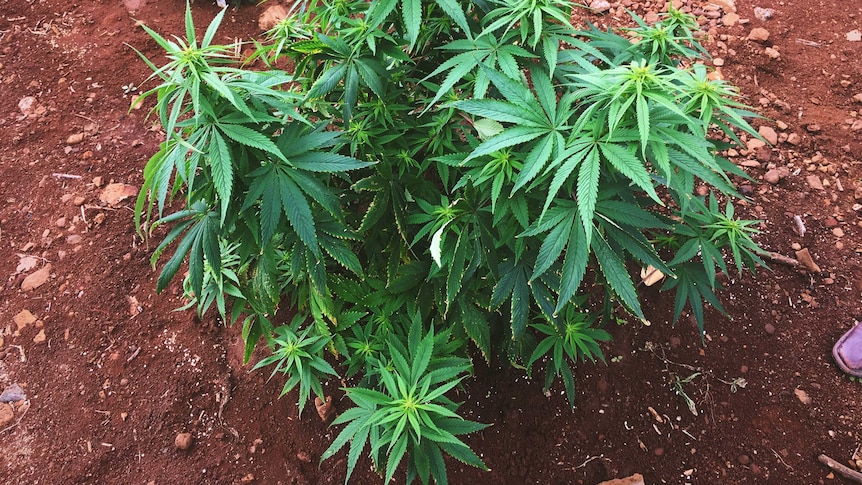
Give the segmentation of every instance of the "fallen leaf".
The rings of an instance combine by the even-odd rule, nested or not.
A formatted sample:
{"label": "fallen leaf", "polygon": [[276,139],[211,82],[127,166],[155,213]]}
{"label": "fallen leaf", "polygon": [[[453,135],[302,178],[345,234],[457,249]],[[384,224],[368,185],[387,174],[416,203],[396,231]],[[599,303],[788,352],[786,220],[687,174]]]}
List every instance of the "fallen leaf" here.
{"label": "fallen leaf", "polygon": [[34,268],[38,265],[39,258],[32,256],[24,255],[19,253],[19,262],[16,268],[16,274],[24,273],[28,272]]}

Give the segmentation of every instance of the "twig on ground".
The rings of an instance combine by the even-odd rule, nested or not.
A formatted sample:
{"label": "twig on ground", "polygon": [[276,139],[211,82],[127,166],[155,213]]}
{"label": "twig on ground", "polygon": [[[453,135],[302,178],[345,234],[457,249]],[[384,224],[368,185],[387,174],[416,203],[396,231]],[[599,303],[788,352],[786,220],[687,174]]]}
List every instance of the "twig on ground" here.
{"label": "twig on ground", "polygon": [[793,267],[800,265],[799,261],[793,258],[785,256],[781,254],[774,252],[768,252],[766,255],[769,259],[775,262]]}
{"label": "twig on ground", "polygon": [[792,470],[793,469],[790,465],[786,463],[779,453],[774,450],[775,449],[770,448],[770,449],[776,457],[788,470]]}
{"label": "twig on ground", "polygon": [[23,407],[24,411],[20,415],[15,423],[1,430],[0,431],[0,435],[14,428],[19,425],[25,415],[26,415],[30,408],[29,401],[25,401],[23,406],[20,406],[19,409]]}
{"label": "twig on ground", "polygon": [[824,454],[818,455],[818,460],[825,465],[837,473],[857,483],[862,483],[862,473],[855,471],[831,458]]}
{"label": "twig on ground", "polygon": [[83,177],[79,175],[78,175],[62,173],[53,173],[52,176],[59,178],[76,179],[80,179]]}

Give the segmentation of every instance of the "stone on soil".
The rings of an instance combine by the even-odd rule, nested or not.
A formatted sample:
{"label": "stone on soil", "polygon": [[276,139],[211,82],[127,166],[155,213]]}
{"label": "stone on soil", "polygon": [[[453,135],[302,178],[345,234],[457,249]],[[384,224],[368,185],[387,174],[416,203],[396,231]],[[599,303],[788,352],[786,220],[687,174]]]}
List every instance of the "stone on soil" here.
{"label": "stone on soil", "polygon": [[99,196],[100,202],[113,206],[130,197],[136,196],[138,192],[137,187],[121,183],[113,183],[107,185],[101,192]]}
{"label": "stone on soil", "polygon": [[14,412],[12,406],[7,403],[0,403],[0,428],[4,427],[10,423],[11,423],[14,418]]}
{"label": "stone on soil", "polygon": [[769,8],[755,7],[754,10],[754,14],[757,19],[762,21],[766,21],[770,19],[775,13],[774,9]]}
{"label": "stone on soil", "polygon": [[811,404],[811,399],[805,391],[798,388],[794,390],[794,393],[799,400],[802,404],[807,405]]}
{"label": "stone on soil", "polygon": [[857,42],[862,41],[862,33],[858,30],[854,29],[846,34],[846,39],[849,41],[853,42]]}
{"label": "stone on soil", "polygon": [[83,133],[74,133],[76,134],[69,135],[69,136],[66,141],[67,144],[70,145],[78,144],[82,142],[84,138],[85,134]]}
{"label": "stone on soil", "polygon": [[777,134],[774,129],[768,126],[759,126],[758,133],[770,144],[775,146],[778,142],[778,138]]}
{"label": "stone on soil", "polygon": [[606,0],[595,0],[588,5],[593,11],[598,12],[605,12],[611,9],[611,3]]}
{"label": "stone on soil", "polygon": [[638,473],[624,478],[618,479],[614,479],[602,482],[597,485],[645,485],[644,479],[642,475]]}
{"label": "stone on soil", "polygon": [[36,322],[37,320],[35,316],[27,309],[21,311],[13,317],[13,321],[16,325],[18,333],[27,326]]}
{"label": "stone on soil", "polygon": [[25,392],[16,382],[6,387],[2,393],[0,393],[0,403],[4,403],[22,401],[28,399]]}
{"label": "stone on soil", "polygon": [[175,447],[180,450],[187,450],[191,447],[192,443],[192,437],[190,433],[179,433],[175,438]]}
{"label": "stone on soil", "polygon": [[810,188],[817,190],[824,190],[824,187],[820,179],[817,175],[814,174],[806,176],[806,181]]}
{"label": "stone on soil", "polygon": [[708,3],[718,6],[725,12],[737,12],[737,9],[735,5],[735,0],[712,0]]}
{"label": "stone on soil", "polygon": [[739,22],[740,18],[738,14],[732,12],[724,15],[722,19],[723,25],[730,27],[735,26]]}
{"label": "stone on soil", "polygon": [[753,41],[760,42],[766,42],[769,38],[770,33],[766,29],[758,27],[753,29],[749,34],[748,39]]}
{"label": "stone on soil", "polygon": [[48,280],[52,268],[50,263],[35,272],[27,276],[23,281],[20,288],[24,291],[30,291],[43,285]]}
{"label": "stone on soil", "polygon": [[33,338],[33,343],[38,344],[45,343],[47,339],[46,336],[44,329],[41,329],[37,335]]}

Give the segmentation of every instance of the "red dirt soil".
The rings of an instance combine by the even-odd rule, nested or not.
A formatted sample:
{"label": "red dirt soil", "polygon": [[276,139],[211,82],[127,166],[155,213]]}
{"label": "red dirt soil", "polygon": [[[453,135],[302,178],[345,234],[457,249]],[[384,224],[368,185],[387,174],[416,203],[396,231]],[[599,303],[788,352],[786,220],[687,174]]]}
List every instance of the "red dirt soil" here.
{"label": "red dirt soil", "polygon": [[[165,35],[183,33],[183,1],[117,1],[1,0],[0,17],[0,270],[7,279],[0,287],[0,389],[17,382],[27,394],[27,401],[13,403],[11,421],[0,427],[0,483],[311,484],[344,482],[344,453],[318,466],[318,459],[339,430],[322,423],[311,406],[299,417],[294,392],[278,400],[282,382],[242,365],[242,345],[236,328],[227,328],[210,314],[200,321],[190,313],[172,311],[183,304],[178,282],[161,295],[154,294],[155,274],[148,262],[152,249],[137,237],[132,223],[132,197],[109,204],[99,198],[110,182],[140,187],[143,167],[162,137],[142,109],[130,112],[129,84],[137,85],[150,74],[129,45],[160,62],[160,50],[135,23],[140,20]],[[758,242],[768,250],[794,258],[794,247],[808,248],[820,273],[782,265],[729,281],[722,297],[732,321],[710,311],[703,342],[688,318],[672,327],[672,297],[649,289],[643,293],[651,326],[633,322],[611,329],[616,339],[604,348],[609,365],[581,365],[577,371],[577,406],[570,411],[559,385],[546,397],[540,383],[505,365],[477,363],[476,374],[456,398],[465,402],[465,417],[494,425],[468,439],[492,470],[490,474],[449,462],[450,482],[456,484],[592,483],[641,472],[648,483],[842,483],[816,460],[822,452],[846,464],[862,441],[862,383],[842,375],[830,358],[831,345],[862,316],[862,224],[856,204],[862,202],[862,102],[852,98],[862,91],[862,42],[850,42],[845,34],[862,26],[862,3],[842,1],[736,0],[740,24],[703,2],[682,2],[701,14],[714,39],[708,45],[727,79],[740,86],[745,97],[765,118],[754,122],[777,131],[778,145],[735,152],[731,157],[761,183],[742,187],[752,200],[735,202],[742,217],[763,220]],[[216,41],[225,43],[261,35],[256,20],[267,4],[231,8]],[[600,25],[620,25],[625,13],[615,8],[604,15],[577,13]],[[218,9],[201,0],[193,8],[198,26],[206,26]],[[381,483],[366,459],[354,474],[353,483]],[[25,277],[41,269],[48,281],[27,292]],[[347,404],[335,381],[325,388],[342,412]],[[186,451],[174,446],[178,433],[190,433],[193,442]],[[765,43],[746,39],[756,26],[769,30]],[[776,184],[762,181],[769,170],[787,168]],[[754,6],[775,9],[770,20],[755,18]],[[622,2],[642,14],[658,4]],[[801,237],[792,218],[798,214],[807,229]],[[673,385],[694,401],[695,415]],[[780,58],[767,56],[765,47],[775,48]]]}

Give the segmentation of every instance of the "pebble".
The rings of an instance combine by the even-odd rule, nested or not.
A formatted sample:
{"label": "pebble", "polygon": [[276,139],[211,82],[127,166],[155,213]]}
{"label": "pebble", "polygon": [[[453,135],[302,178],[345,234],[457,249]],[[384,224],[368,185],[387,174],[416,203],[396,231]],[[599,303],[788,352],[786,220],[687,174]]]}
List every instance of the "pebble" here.
{"label": "pebble", "polygon": [[778,136],[774,129],[768,126],[763,125],[758,128],[758,133],[771,145],[776,145],[778,142]]}
{"label": "pebble", "polygon": [[855,103],[859,103],[862,104],[862,93],[855,94],[852,98]]}
{"label": "pebble", "polygon": [[41,329],[38,333],[33,339],[34,344],[40,344],[45,343],[47,339],[45,333],[44,329]]}
{"label": "pebble", "polygon": [[52,267],[50,263],[39,270],[27,276],[23,281],[21,285],[21,289],[26,292],[37,288],[43,285],[49,278]]}
{"label": "pebble", "polygon": [[834,217],[830,216],[824,220],[824,225],[828,228],[832,228],[836,227],[840,224],[839,223]]}
{"label": "pebble", "polygon": [[801,403],[805,405],[810,405],[812,401],[811,399],[805,391],[798,388],[794,390],[794,393]]}
{"label": "pebble", "polygon": [[768,323],[766,325],[765,323],[764,330],[765,330],[767,334],[771,335],[774,334],[775,330],[774,324]]}
{"label": "pebble", "polygon": [[811,123],[806,126],[806,130],[811,133],[816,133],[820,132],[822,128],[821,128],[819,124],[815,123]]}
{"label": "pebble", "polygon": [[771,47],[766,47],[764,51],[765,54],[769,57],[773,59],[779,59],[781,55],[779,51]]}
{"label": "pebble", "polygon": [[611,3],[606,0],[595,0],[588,5],[593,11],[601,13],[601,12],[605,12],[611,9]]}
{"label": "pebble", "polygon": [[82,133],[74,133],[76,134],[69,135],[69,136],[65,142],[69,145],[73,145],[78,144],[82,142],[86,134]]}
{"label": "pebble", "polygon": [[814,174],[806,176],[806,182],[809,186],[812,189],[821,191],[825,189],[820,179],[817,175]]}
{"label": "pebble", "polygon": [[742,465],[746,465],[750,464],[751,460],[749,456],[746,454],[742,454],[738,456],[737,461]]}
{"label": "pebble", "polygon": [[787,142],[792,145],[799,145],[801,142],[800,136],[798,134],[794,133],[790,133],[787,138]]}
{"label": "pebble", "polygon": [[18,333],[29,325],[35,323],[37,320],[35,316],[27,309],[21,311],[13,317],[13,321],[16,325]]}
{"label": "pebble", "polygon": [[773,185],[777,184],[781,180],[780,171],[776,169],[772,169],[767,172],[763,177],[765,181]]}
{"label": "pebble", "polygon": [[190,433],[180,433],[176,435],[174,444],[177,449],[182,450],[188,450],[191,446],[193,441],[192,437]]}
{"label": "pebble", "polygon": [[833,235],[840,238],[844,236],[844,234],[843,230],[839,227],[836,227],[832,229],[832,231]]}
{"label": "pebble", "polygon": [[81,206],[82,205],[86,202],[86,198],[82,196],[78,196],[73,199],[73,204],[77,206]]}
{"label": "pebble", "polygon": [[7,403],[0,403],[0,428],[4,427],[11,422],[14,418],[14,412],[12,406]]}
{"label": "pebble", "polygon": [[312,461],[311,457],[309,453],[305,451],[299,451],[296,456],[299,460],[306,463],[310,463]]}
{"label": "pebble", "polygon": [[26,400],[27,396],[25,392],[17,383],[13,383],[5,388],[4,390],[0,395],[0,403],[4,403],[20,401]]}
{"label": "pebble", "polygon": [[856,29],[855,29],[853,30],[852,30],[846,34],[846,39],[851,42],[857,42],[862,41],[862,32]]}
{"label": "pebble", "polygon": [[739,22],[740,18],[738,14],[732,12],[724,15],[722,22],[724,26],[731,27],[735,25]]}
{"label": "pebble", "polygon": [[775,13],[774,9],[769,8],[755,7],[754,12],[755,18],[762,21],[766,21],[773,17]]}
{"label": "pebble", "polygon": [[66,237],[66,243],[70,245],[75,245],[80,244],[82,240],[82,236],[77,234],[72,234]]}
{"label": "pebble", "polygon": [[59,228],[62,228],[66,226],[67,222],[67,221],[66,217],[61,217],[55,221],[55,225]]}
{"label": "pebble", "polygon": [[655,456],[662,456],[664,453],[664,449],[660,447],[658,449],[657,447],[654,451]]}
{"label": "pebble", "polygon": [[750,40],[758,42],[766,42],[769,38],[770,35],[767,29],[759,27],[755,28],[749,33],[748,38]]}

